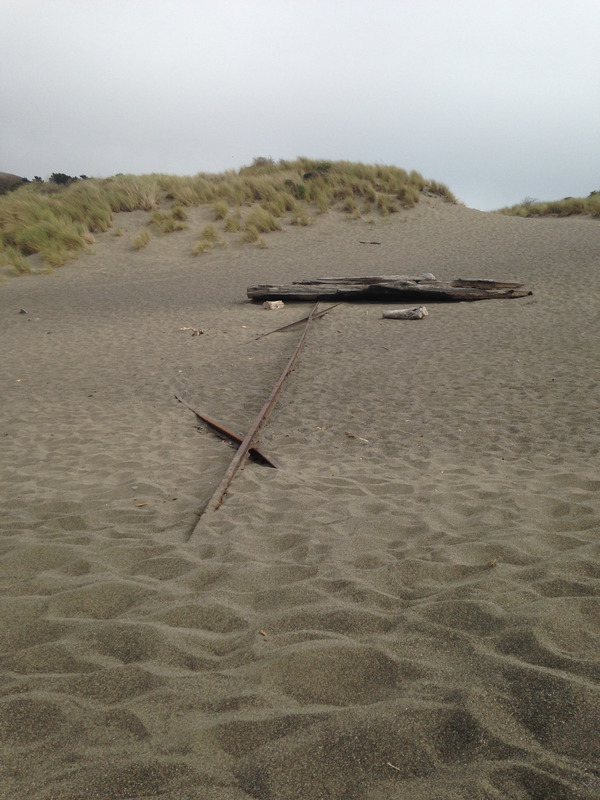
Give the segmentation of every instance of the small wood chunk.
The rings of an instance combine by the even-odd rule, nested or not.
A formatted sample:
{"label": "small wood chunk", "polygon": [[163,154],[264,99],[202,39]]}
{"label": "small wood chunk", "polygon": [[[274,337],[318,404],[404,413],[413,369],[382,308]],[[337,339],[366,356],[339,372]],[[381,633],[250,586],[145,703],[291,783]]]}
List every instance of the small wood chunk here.
{"label": "small wood chunk", "polygon": [[273,310],[280,309],[284,307],[284,302],[280,300],[273,301],[265,301],[262,307],[268,310]]}
{"label": "small wood chunk", "polygon": [[408,320],[421,319],[429,314],[427,310],[424,306],[410,308],[385,311],[381,314],[383,319],[393,319]]}

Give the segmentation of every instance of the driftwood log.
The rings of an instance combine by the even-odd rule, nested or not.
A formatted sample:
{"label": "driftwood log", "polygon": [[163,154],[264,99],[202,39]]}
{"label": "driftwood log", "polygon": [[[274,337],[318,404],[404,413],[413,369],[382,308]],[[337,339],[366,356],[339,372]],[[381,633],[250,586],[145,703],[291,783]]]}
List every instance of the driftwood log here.
{"label": "driftwood log", "polygon": [[387,301],[391,300],[444,301],[471,301],[489,299],[503,299],[524,297],[533,293],[523,288],[523,283],[507,282],[485,279],[438,281],[431,273],[415,276],[404,276],[398,275],[359,277],[336,277],[297,281],[287,285],[263,285],[251,286],[246,289],[248,298],[255,301],[263,301],[276,298],[291,301],[344,300]]}

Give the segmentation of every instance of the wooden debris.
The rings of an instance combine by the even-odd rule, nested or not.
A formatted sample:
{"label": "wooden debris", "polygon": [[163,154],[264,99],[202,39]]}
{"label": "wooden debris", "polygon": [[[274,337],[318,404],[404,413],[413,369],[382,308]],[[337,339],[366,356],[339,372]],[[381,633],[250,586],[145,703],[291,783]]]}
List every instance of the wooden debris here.
{"label": "wooden debris", "polygon": [[[225,426],[208,416],[201,413],[189,405],[183,398],[176,394],[176,399],[184,405],[211,428],[221,434],[232,442],[239,444],[243,443],[243,438]],[[277,463],[263,451],[256,446],[249,449],[249,455],[257,461],[273,468],[279,468]]]}
{"label": "wooden debris", "polygon": [[331,299],[376,301],[394,298],[408,300],[467,301],[516,298],[531,295],[531,291],[522,289],[523,283],[497,281],[484,279],[439,281],[430,273],[416,276],[406,276],[398,275],[359,277],[335,277],[296,281],[288,285],[261,285],[247,287],[247,297],[256,301],[264,301],[275,296],[281,299],[298,301]]}
{"label": "wooden debris", "polygon": [[186,331],[191,330],[192,332],[192,336],[198,336],[203,334],[203,331],[199,329],[194,328],[194,327],[185,326],[178,329],[181,331]]}
{"label": "wooden debris", "polygon": [[280,300],[276,300],[272,301],[265,301],[262,306],[267,310],[276,310],[280,309],[284,307],[284,302]]}
{"label": "wooden debris", "polygon": [[[220,507],[227,491],[237,471],[242,468],[249,454],[249,450],[255,446],[266,423],[282,391],[286,381],[291,373],[304,345],[309,328],[317,308],[316,303],[307,319],[304,330],[296,348],[262,408],[243,440],[223,478],[204,509],[197,515],[201,517],[205,512],[214,512]],[[199,524],[197,520],[188,538],[192,537]]]}
{"label": "wooden debris", "polygon": [[364,443],[368,443],[369,440],[346,430],[345,435],[350,438],[355,439]]}
{"label": "wooden debris", "polygon": [[408,320],[421,319],[426,316],[428,316],[428,310],[423,306],[413,308],[384,311],[382,314],[382,319],[393,319]]}
{"label": "wooden debris", "polygon": [[[259,339],[274,333],[287,331],[307,321],[308,315],[302,318],[279,328],[259,335],[253,338],[255,341]],[[313,314],[313,320],[322,317],[341,304],[342,303],[337,303],[323,310]]]}

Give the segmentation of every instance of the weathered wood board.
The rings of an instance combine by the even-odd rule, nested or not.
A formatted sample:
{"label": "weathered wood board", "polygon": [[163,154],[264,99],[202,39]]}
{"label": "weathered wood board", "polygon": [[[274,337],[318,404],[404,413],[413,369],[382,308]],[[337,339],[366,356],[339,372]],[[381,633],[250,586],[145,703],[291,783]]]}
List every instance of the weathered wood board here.
{"label": "weathered wood board", "polygon": [[522,283],[480,279],[457,279],[449,281],[437,281],[433,275],[429,274],[414,276],[391,275],[385,276],[320,278],[296,281],[286,285],[263,285],[251,286],[246,289],[248,298],[255,301],[262,301],[275,298],[289,301],[346,300],[356,301],[363,300],[369,301],[390,300],[471,301],[489,299],[510,299],[532,295],[532,291],[524,289]]}

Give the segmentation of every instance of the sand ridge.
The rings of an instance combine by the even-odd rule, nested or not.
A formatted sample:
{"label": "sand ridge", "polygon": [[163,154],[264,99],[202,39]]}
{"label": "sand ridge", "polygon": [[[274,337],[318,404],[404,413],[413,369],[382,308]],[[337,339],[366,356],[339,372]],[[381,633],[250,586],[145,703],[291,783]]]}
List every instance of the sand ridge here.
{"label": "sand ridge", "polygon": [[[330,212],[307,229],[288,227],[267,237],[268,249],[234,245],[196,259],[189,255],[205,212],[198,211],[190,229],[158,239],[137,253],[130,243],[147,218],[141,211],[117,216],[123,236],[99,235],[93,251],[54,273],[20,278],[0,285],[2,346],[1,583],[1,795],[9,800],[148,798],[288,799],[595,798],[600,792],[599,388],[600,250],[597,222],[587,219],[515,219],[425,199],[418,208],[368,225]],[[300,330],[252,338],[302,316],[306,303],[269,313],[245,300],[245,286],[324,275],[426,272],[445,279],[463,276],[523,281],[535,292],[529,299],[429,305],[430,317],[413,323],[382,320],[378,304],[344,304],[313,324],[299,362],[260,441],[284,465],[279,471],[248,463],[217,513],[204,517],[189,543],[185,537],[233,456],[232,448],[199,424],[173,394],[244,434],[294,349]]]}

